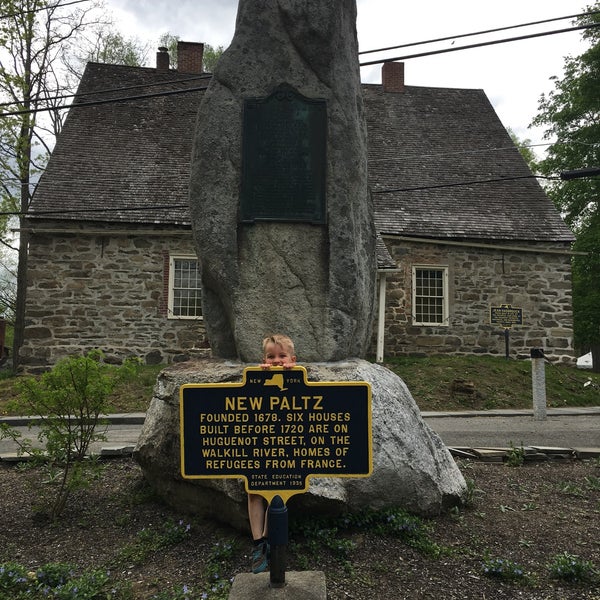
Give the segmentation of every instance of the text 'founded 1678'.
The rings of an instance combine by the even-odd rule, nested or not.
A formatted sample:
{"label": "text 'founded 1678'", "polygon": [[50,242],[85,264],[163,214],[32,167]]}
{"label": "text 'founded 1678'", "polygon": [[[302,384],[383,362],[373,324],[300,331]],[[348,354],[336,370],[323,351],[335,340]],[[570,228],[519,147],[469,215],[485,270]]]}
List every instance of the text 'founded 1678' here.
{"label": "text 'founded 1678'", "polygon": [[368,382],[306,382],[306,368],[296,367],[292,369],[276,369],[245,368],[242,383],[190,384],[182,386],[180,392],[181,436],[181,470],[184,478],[244,478],[247,491],[268,497],[276,493],[289,496],[307,490],[310,476],[353,477],[369,476],[372,471],[371,392]]}

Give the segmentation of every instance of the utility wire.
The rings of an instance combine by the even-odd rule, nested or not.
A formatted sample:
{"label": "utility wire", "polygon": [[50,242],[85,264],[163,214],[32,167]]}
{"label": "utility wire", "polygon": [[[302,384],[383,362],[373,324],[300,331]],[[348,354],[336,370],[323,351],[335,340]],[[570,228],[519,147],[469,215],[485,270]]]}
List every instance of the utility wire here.
{"label": "utility wire", "polygon": [[[51,210],[38,210],[31,212],[0,212],[0,216],[37,216],[60,215],[76,213],[96,213],[129,212],[140,211],[184,209],[189,208],[189,204],[173,204],[171,205],[146,205],[130,206],[118,208],[90,208]],[[476,180],[446,184],[441,184],[403,188],[399,188],[379,190],[373,190],[372,194],[383,194],[399,192],[419,191],[453,187],[462,187],[470,185],[475,185],[529,179],[538,179],[559,180],[560,177],[537,175],[532,174],[528,175],[509,177],[493,178],[482,180]]]}
{"label": "utility wire", "polygon": [[[382,59],[361,63],[360,66],[368,66],[382,63],[447,53],[505,43],[585,29],[600,27],[600,23],[585,25],[514,37],[468,45],[391,58]],[[189,88],[181,90],[159,92],[152,94],[141,95],[85,102],[72,103],[59,106],[47,107],[24,110],[11,111],[0,113],[0,118],[4,116],[15,116],[43,112],[48,112],[54,110],[62,110],[74,107],[83,107],[142,99],[152,98],[177,94],[206,90],[207,86],[197,88]],[[160,82],[152,85],[165,85],[165,82]],[[89,92],[90,95],[99,92]]]}
{"label": "utility wire", "polygon": [[[108,208],[72,208],[57,210],[36,210],[32,212],[0,212],[0,216],[37,216],[62,215],[75,213],[79,214],[92,213],[105,213],[142,211],[184,209],[189,208],[189,204],[172,204],[170,205],[144,205]],[[374,194],[383,194],[403,192],[433,190],[438,189],[507,182],[529,179],[561,180],[565,178],[561,176],[550,176],[532,174],[528,175],[516,176],[456,182],[452,183],[399,188],[395,188],[371,191]],[[589,178],[596,176],[597,167],[589,170],[594,172]]]}
{"label": "utility wire", "polygon": [[101,100],[82,102],[77,102],[67,105],[52,107],[37,108],[17,111],[9,111],[0,113],[0,117],[39,113],[40,112],[46,112],[54,110],[61,110],[69,108],[77,108],[95,106],[114,103],[126,102],[134,100],[147,99],[169,96],[191,92],[204,91],[209,88],[207,86],[187,88],[177,90],[173,90],[133,96],[127,96],[119,98],[109,98]]}
{"label": "utility wire", "polygon": [[[582,13],[538,21],[499,28],[461,34],[399,45],[383,48],[364,51],[358,53],[359,55],[373,53],[395,49],[425,45],[436,42],[452,40],[495,32],[526,27],[528,26],[596,14],[600,14],[600,11],[592,11],[594,12]],[[94,91],[52,96],[45,100],[59,100],[77,96],[82,97],[89,95],[117,92],[148,87],[186,82],[207,78],[212,78],[211,73],[189,78],[157,82],[99,90]],[[0,107],[5,106],[11,106],[19,102],[10,102],[0,103]],[[88,0],[78,0],[81,1],[90,1]]]}
{"label": "utility wire", "polygon": [[[386,59],[361,63],[361,66],[432,55],[516,41],[596,27],[600,24],[591,24],[532,34],[442,50],[438,50],[407,56]],[[207,90],[207,86],[165,91],[148,94],[75,103],[58,107],[33,109],[25,111],[15,111],[0,113],[0,116],[10,116],[33,113],[65,108],[95,106],[104,104],[159,97],[191,92]],[[398,192],[415,191],[491,183],[533,178],[556,180],[561,178],[531,175],[483,180],[407,188],[398,188],[372,191],[376,194],[381,194]],[[404,47],[427,44],[436,41],[442,41],[526,26],[535,24],[600,13],[600,11],[592,12],[501,28],[426,41],[358,53],[363,54]],[[159,85],[175,84],[205,78],[213,76],[209,74],[196,77],[131,86],[106,90],[100,90],[63,96],[62,98],[75,96],[79,97],[117,91],[124,91]],[[68,209],[68,213],[86,213],[160,210],[164,209],[187,208],[188,205],[175,205],[151,206],[146,205],[139,207],[130,207],[110,209]],[[24,216],[28,214],[44,215],[65,214],[64,210],[59,211],[35,211],[35,213],[7,212],[0,212],[0,216]],[[63,5],[75,4],[90,0],[77,0]],[[11,15],[0,15],[1,18]]]}
{"label": "utility wire", "polygon": [[382,59],[360,63],[360,67],[384,63],[388,62],[392,62],[448,53],[494,45],[510,42],[520,41],[524,40],[580,30],[600,27],[600,23],[589,24],[554,30],[501,39],[462,46],[436,50],[408,55]]}
{"label": "utility wire", "polygon": [[[84,92],[78,92],[67,94],[51,96],[43,100],[59,100],[76,97],[80,98],[97,95],[141,89],[152,87],[161,86],[172,85],[212,78],[212,74],[207,73],[197,76],[178,79],[173,79],[151,82],[129,86],[125,86],[114,88],[108,88]],[[0,107],[11,106],[20,103],[17,101],[0,103]]]}
{"label": "utility wire", "polygon": [[405,188],[398,188],[379,190],[373,190],[372,194],[383,194],[400,192],[417,191],[456,187],[462,187],[470,185],[476,185],[501,182],[522,180],[525,179],[535,179],[558,180],[562,179],[558,176],[547,176],[531,174],[529,175],[518,176],[467,181],[443,184],[420,186]]}
{"label": "utility wire", "polygon": [[163,210],[184,209],[189,208],[189,204],[173,204],[171,205],[147,205],[131,206],[116,208],[72,208],[57,210],[46,210],[23,212],[0,212],[0,216],[20,216],[18,217],[45,215],[43,216],[56,215],[62,215],[75,213],[79,214],[92,213],[134,212],[139,211],[147,212],[153,210]]}
{"label": "utility wire", "polygon": [[[560,145],[560,146],[583,145],[591,147],[599,147],[600,143],[593,144],[575,141],[569,142],[552,142],[523,145],[501,146],[486,148],[478,148],[466,150],[458,150],[450,152],[432,153],[412,154],[389,158],[369,158],[369,164],[382,163],[390,163],[408,160],[414,160],[423,158],[442,157],[446,158],[459,155],[480,154],[484,152],[498,152],[517,149]],[[78,178],[78,182],[83,184],[90,183],[99,183],[110,184],[116,181],[114,178],[96,178],[90,179]],[[6,183],[22,184],[21,180],[16,177],[6,177],[2,180]],[[57,183],[66,182],[71,182],[73,178],[53,178],[53,182]],[[28,185],[36,187],[39,183],[39,179],[35,181],[30,181]],[[546,178],[545,176],[539,175],[533,177]],[[557,177],[547,177],[550,179],[560,179]]]}
{"label": "utility wire", "polygon": [[427,40],[418,42],[407,43],[399,45],[382,48],[363,51],[357,53],[360,55],[380,52],[434,43],[459,39],[514,29],[527,27],[535,25],[592,15],[600,14],[600,11],[591,11],[593,12],[582,13],[560,17],[503,27],[456,35]]}

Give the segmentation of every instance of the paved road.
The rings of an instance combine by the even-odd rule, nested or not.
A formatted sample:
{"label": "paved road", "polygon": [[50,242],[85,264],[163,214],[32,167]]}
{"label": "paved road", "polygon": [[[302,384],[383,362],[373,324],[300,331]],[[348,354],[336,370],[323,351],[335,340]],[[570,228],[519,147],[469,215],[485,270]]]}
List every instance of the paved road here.
{"label": "paved road", "polygon": [[[427,424],[439,435],[446,446],[462,448],[506,448],[512,445],[555,447],[576,449],[593,448],[600,450],[600,407],[572,409],[549,409],[547,419],[543,421],[535,421],[531,410],[502,410],[479,412],[426,412],[422,413]],[[133,448],[137,441],[144,418],[143,412],[134,414],[113,416],[112,421],[107,433],[108,440],[95,445],[93,451],[107,454]],[[35,440],[38,432],[35,427],[28,429],[22,419],[0,419],[13,425],[20,425],[19,429],[25,437]],[[16,448],[10,440],[0,440],[0,458],[11,456],[16,452]]]}
{"label": "paved road", "polygon": [[[91,449],[95,453],[101,453],[107,455],[113,453],[117,454],[130,453],[137,442],[144,419],[143,412],[130,415],[113,415],[105,434],[107,439],[93,444]],[[41,444],[36,440],[39,430],[37,426],[27,427],[27,418],[17,417],[0,419],[0,422],[8,423],[20,433],[24,439],[32,440],[34,446],[41,447]],[[17,446],[9,439],[0,439],[0,460],[13,458],[17,452]]]}
{"label": "paved road", "polygon": [[569,448],[600,448],[600,414],[581,416],[572,415],[566,416],[550,416],[544,421],[537,421],[530,416],[440,417],[426,418],[426,422],[441,438],[447,447],[466,447],[470,448],[489,447],[534,446]]}

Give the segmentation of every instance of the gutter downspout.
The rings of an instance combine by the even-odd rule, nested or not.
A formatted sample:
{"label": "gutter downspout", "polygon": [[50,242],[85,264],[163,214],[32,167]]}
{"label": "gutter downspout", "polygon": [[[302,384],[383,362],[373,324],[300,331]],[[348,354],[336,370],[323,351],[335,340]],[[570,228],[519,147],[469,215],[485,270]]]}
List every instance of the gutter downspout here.
{"label": "gutter downspout", "polygon": [[384,358],[385,326],[385,313],[386,303],[387,281],[387,274],[401,273],[404,270],[401,268],[381,268],[377,270],[379,278],[378,295],[377,335],[376,346],[376,363],[383,363]]}
{"label": "gutter downspout", "polygon": [[385,316],[386,294],[387,275],[385,271],[379,271],[378,307],[377,335],[376,356],[376,363],[383,363],[384,355]]}

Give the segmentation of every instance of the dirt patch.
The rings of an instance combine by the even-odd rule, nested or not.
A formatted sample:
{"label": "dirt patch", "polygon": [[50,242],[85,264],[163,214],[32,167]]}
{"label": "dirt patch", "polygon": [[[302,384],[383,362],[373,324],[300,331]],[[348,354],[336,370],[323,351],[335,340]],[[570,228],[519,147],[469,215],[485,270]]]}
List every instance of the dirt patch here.
{"label": "dirt patch", "polygon": [[[470,506],[432,520],[430,539],[443,549],[439,556],[429,556],[393,537],[377,535],[370,531],[340,531],[340,535],[356,544],[345,564],[329,550],[317,548],[315,557],[304,542],[292,529],[288,570],[318,569],[326,572],[328,600],[355,599],[359,600],[424,598],[447,599],[485,598],[576,599],[600,599],[600,583],[568,584],[552,578],[547,566],[554,556],[567,552],[600,567],[600,463],[596,461],[564,461],[513,467],[503,465],[461,461],[460,466],[469,484],[473,501]],[[40,493],[36,483],[38,474],[0,463],[0,487],[1,501],[0,562],[16,561],[31,570],[50,562],[70,562],[82,569],[100,568],[110,570],[115,589],[128,589],[129,598],[146,600],[175,587],[195,590],[188,598],[226,597],[211,589],[210,577],[227,582],[238,573],[248,570],[248,536],[224,526],[191,518],[174,512],[158,501],[144,483],[139,467],[129,459],[116,459],[107,463],[100,477],[75,497],[59,522],[51,524],[36,516]],[[495,559],[510,561],[528,573],[527,581],[507,581],[486,576],[483,571],[484,562]],[[141,551],[142,530],[168,542],[155,549]],[[233,543],[235,550],[225,558],[215,559],[216,542]],[[173,528],[192,526],[187,534],[170,539],[164,528],[169,522]],[[223,570],[215,578],[215,564]]]}

